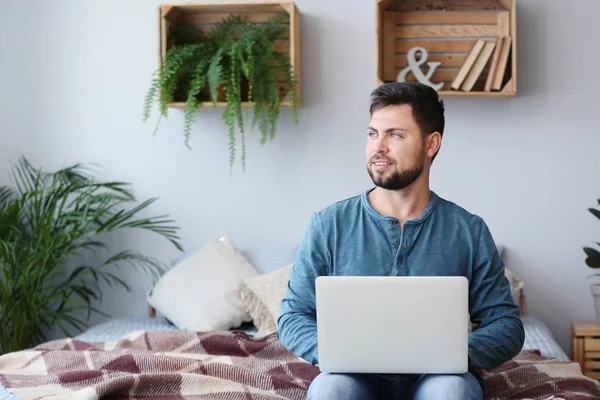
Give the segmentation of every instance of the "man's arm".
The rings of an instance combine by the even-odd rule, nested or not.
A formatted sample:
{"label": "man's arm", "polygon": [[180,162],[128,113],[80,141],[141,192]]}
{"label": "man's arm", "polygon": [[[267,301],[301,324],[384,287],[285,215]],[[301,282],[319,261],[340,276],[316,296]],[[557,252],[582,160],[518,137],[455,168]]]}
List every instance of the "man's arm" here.
{"label": "man's arm", "polygon": [[519,307],[515,304],[510,292],[509,283],[505,276],[504,265],[500,258],[487,224],[481,219],[479,236],[475,259],[475,263],[470,284],[470,313],[473,323],[479,325],[477,329],[469,335],[469,346],[470,368],[485,369],[494,368],[516,356],[521,351],[524,341],[524,330],[520,315]]}
{"label": "man's arm", "polygon": [[324,241],[319,214],[314,214],[304,234],[288,284],[288,290],[282,302],[281,312],[278,321],[278,338],[282,345],[300,357],[314,365],[318,363],[318,351],[316,313],[315,281],[318,276],[327,274],[328,257],[324,248]]}

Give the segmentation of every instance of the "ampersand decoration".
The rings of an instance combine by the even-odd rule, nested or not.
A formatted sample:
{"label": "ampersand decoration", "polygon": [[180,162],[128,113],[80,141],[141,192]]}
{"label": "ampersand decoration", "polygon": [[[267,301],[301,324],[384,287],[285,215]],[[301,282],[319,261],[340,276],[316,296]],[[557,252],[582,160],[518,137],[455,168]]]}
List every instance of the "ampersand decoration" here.
{"label": "ampersand decoration", "polygon": [[[441,64],[441,62],[427,62],[428,54],[428,52],[422,47],[418,46],[410,49],[407,56],[408,66],[399,73],[397,77],[397,82],[402,82],[406,81],[406,77],[409,72],[412,72],[417,80],[422,83],[432,87],[436,90],[439,90],[443,87],[444,83],[442,82],[435,84],[430,81],[435,71]],[[429,69],[425,76],[420,68],[426,61]],[[417,61],[416,56],[417,51],[421,53],[421,56]]]}

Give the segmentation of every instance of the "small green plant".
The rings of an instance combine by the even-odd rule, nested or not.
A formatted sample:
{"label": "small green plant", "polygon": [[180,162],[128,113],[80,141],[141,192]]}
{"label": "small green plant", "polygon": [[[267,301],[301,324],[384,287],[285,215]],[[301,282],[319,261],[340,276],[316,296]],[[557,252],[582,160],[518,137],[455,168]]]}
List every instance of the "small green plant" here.
{"label": "small green plant", "polygon": [[[128,284],[115,273],[115,269],[129,266],[141,269],[152,276],[154,282],[166,269],[164,265],[151,257],[128,250],[112,253],[105,241],[111,233],[128,229],[140,229],[161,235],[181,251],[177,229],[166,216],[146,217],[138,216],[157,199],[152,198],[129,207],[136,200],[128,183],[113,181],[99,182],[90,177],[83,165],[77,164],[52,172],[37,171],[23,156],[13,168],[14,187],[0,186],[0,354],[29,348],[47,339],[44,333],[46,329],[57,327],[66,335],[70,337],[69,326],[80,331],[87,325],[81,320],[81,311],[89,317],[92,312],[106,315],[94,306],[94,301],[101,301],[102,293],[99,284],[103,282],[110,286],[120,286],[130,291]],[[98,257],[90,257],[88,251],[97,252]],[[109,252],[105,259],[100,252]]]}
{"label": "small green plant", "polygon": [[[245,135],[249,119],[249,108],[253,106],[252,130],[257,124],[261,135],[261,145],[275,137],[282,96],[290,103],[293,119],[297,123],[299,106],[298,83],[295,72],[291,66],[289,54],[275,51],[273,44],[283,33],[281,26],[287,15],[281,14],[273,17],[263,24],[243,22],[240,16],[230,15],[207,32],[186,26],[171,28],[168,37],[167,52],[160,69],[154,72],[152,83],[145,98],[143,114],[145,122],[150,116],[153,104],[157,99],[161,118],[168,117],[168,106],[171,101],[185,101],[184,118],[185,145],[189,148],[191,129],[197,111],[203,101],[210,101],[214,106],[219,101],[226,101],[223,118],[228,128],[229,150],[229,168],[234,165],[236,153],[236,127],[241,135],[241,162],[245,170],[246,144]],[[247,102],[246,113],[243,109],[243,102]]]}
{"label": "small green plant", "polygon": [[[595,269],[600,269],[600,252],[594,248],[588,247],[584,247],[584,252],[586,253],[587,257],[585,261],[588,267]],[[593,208],[588,209],[596,218],[600,219],[600,210]],[[598,199],[598,206],[600,206],[600,199]],[[597,241],[596,244],[600,245]]]}

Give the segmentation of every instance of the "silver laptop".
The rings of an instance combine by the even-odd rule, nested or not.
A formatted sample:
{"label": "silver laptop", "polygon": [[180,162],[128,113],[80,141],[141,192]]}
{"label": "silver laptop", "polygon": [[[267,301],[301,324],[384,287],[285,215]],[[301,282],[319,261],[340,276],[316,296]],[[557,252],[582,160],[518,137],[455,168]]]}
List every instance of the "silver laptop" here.
{"label": "silver laptop", "polygon": [[382,373],[401,374],[405,373],[460,374],[468,371],[468,335],[469,325],[468,302],[468,280],[464,277],[373,277],[323,276],[316,279],[316,295],[319,365],[321,371],[336,373]]}

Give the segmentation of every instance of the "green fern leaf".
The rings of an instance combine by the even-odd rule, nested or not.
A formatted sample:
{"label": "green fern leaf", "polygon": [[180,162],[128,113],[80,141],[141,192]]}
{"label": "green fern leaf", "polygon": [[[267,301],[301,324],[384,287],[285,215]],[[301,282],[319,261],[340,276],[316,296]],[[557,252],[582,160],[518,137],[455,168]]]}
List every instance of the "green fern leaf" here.
{"label": "green fern leaf", "polygon": [[238,126],[241,132],[244,132],[244,128],[243,111],[241,105],[241,96],[240,79],[241,77],[239,59],[238,54],[239,50],[239,46],[235,41],[230,48],[229,58],[231,63],[231,65],[229,86],[227,92],[227,101],[233,105],[233,117],[237,120]]}
{"label": "green fern leaf", "polygon": [[254,73],[254,67],[255,61],[252,49],[253,49],[254,39],[250,38],[246,43],[245,50],[246,56],[248,60],[247,65],[247,72],[246,76],[248,81],[248,105],[246,111],[246,119],[248,119],[248,115],[250,108],[250,103],[254,101],[253,94],[254,82],[255,78]]}
{"label": "green fern leaf", "polygon": [[185,144],[188,149],[191,149],[191,146],[189,144],[191,136],[191,127],[195,120],[195,114],[199,107],[199,103],[196,98],[188,98],[185,108],[184,113],[184,130]]}
{"label": "green fern leaf", "polygon": [[242,142],[241,146],[242,148],[241,152],[242,152],[241,156],[242,166],[242,171],[245,172],[246,164],[246,146],[245,133],[243,132],[241,132]]}
{"label": "green fern leaf", "polygon": [[218,87],[220,86],[223,72],[223,67],[221,63],[223,56],[223,50],[221,47],[214,56],[211,61],[208,71],[208,78],[212,102],[215,103],[218,101]]}
{"label": "green fern leaf", "polygon": [[152,104],[156,96],[157,96],[160,85],[159,78],[158,70],[153,73],[152,77],[152,83],[145,97],[143,109],[143,121],[145,122],[149,119],[151,112]]}
{"label": "green fern leaf", "polygon": [[195,53],[201,50],[202,45],[188,45],[180,47],[175,47],[169,50],[163,67],[160,73],[160,86],[161,90],[160,95],[160,104],[161,112],[165,117],[167,116],[168,102],[172,101],[173,95],[177,87],[177,81],[178,75],[182,67],[185,65],[194,57]]}
{"label": "green fern leaf", "polygon": [[265,129],[267,117],[265,116],[268,114],[268,110],[266,107],[262,106],[261,107],[257,115],[257,119],[259,130],[261,134],[260,144],[263,145],[265,144],[268,138],[268,135],[266,127]]}
{"label": "green fern leaf", "polygon": [[184,121],[184,127],[185,143],[188,148],[190,148],[189,143],[191,135],[191,126],[195,120],[195,116],[200,104],[197,99],[197,96],[205,85],[207,79],[206,74],[206,69],[209,62],[207,60],[203,60],[198,65],[194,72],[187,98],[186,103]]}
{"label": "green fern leaf", "polygon": [[270,114],[269,112],[269,136],[272,141],[276,134],[276,124],[279,117],[280,109],[279,92],[279,88],[277,84],[273,88],[273,101]]}
{"label": "green fern leaf", "polygon": [[230,174],[233,167],[235,159],[235,152],[236,154],[235,147],[235,119],[233,115],[233,107],[229,102],[224,113],[223,112],[223,117],[228,128],[228,138],[229,156],[229,160]]}

